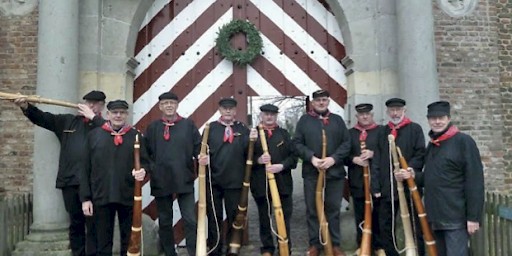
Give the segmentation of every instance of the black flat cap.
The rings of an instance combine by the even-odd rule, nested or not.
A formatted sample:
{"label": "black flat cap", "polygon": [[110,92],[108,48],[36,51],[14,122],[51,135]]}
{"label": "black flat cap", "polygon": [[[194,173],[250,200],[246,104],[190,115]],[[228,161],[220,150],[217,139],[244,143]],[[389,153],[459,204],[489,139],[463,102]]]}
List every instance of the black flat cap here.
{"label": "black flat cap", "polygon": [[432,103],[427,106],[427,117],[435,117],[450,116],[450,103],[446,101],[438,101]]}
{"label": "black flat cap", "polygon": [[312,93],[313,100],[314,99],[320,97],[329,97],[330,95],[328,91],[324,90],[318,90]]}
{"label": "black flat cap", "polygon": [[127,102],[123,100],[116,100],[108,102],[107,107],[108,110],[119,109],[128,109],[129,106]]}
{"label": "black flat cap", "polygon": [[406,101],[402,99],[398,98],[391,98],[386,101],[385,104],[388,107],[402,107],[406,105]]}
{"label": "black flat cap", "polygon": [[356,112],[361,113],[365,113],[369,112],[373,109],[373,105],[368,103],[361,103],[363,104],[359,104],[355,106],[355,108]]}
{"label": "black flat cap", "polygon": [[104,93],[101,91],[93,90],[83,96],[84,101],[85,100],[94,101],[105,101],[106,97]]}
{"label": "black flat cap", "polygon": [[265,112],[275,113],[279,113],[279,108],[277,106],[270,104],[265,104],[261,106],[260,107],[260,111]]}
{"label": "black flat cap", "polygon": [[175,94],[171,92],[166,92],[164,93],[159,96],[159,100],[163,100],[167,99],[174,100],[178,101],[178,96]]}
{"label": "black flat cap", "polygon": [[237,101],[233,98],[223,98],[218,102],[219,106],[226,107],[236,107],[237,105]]}

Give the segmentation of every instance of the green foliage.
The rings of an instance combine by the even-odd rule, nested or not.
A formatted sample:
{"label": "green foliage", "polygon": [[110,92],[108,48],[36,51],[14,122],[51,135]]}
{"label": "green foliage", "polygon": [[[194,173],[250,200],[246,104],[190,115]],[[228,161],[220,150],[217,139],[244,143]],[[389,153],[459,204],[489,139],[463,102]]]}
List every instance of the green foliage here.
{"label": "green foliage", "polygon": [[[216,47],[221,55],[235,64],[241,66],[251,63],[260,53],[262,49],[262,39],[259,32],[253,24],[247,21],[241,20],[232,20],[231,22],[221,27],[218,33],[218,37],[216,39]],[[230,43],[231,38],[238,33],[244,33],[247,39],[247,47],[246,51],[233,48]]]}

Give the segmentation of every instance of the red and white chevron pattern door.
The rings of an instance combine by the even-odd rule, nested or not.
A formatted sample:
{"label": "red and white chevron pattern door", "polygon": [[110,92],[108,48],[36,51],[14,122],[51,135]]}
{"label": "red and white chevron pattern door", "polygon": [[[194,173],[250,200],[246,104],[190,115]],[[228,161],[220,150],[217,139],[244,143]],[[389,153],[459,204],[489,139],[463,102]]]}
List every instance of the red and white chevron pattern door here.
{"label": "red and white chevron pattern door", "polygon": [[[137,40],[135,52],[136,60],[141,64],[135,69],[136,76],[134,88],[134,122],[139,129],[144,130],[150,121],[161,117],[156,104],[160,94],[167,91],[173,91],[181,98],[178,112],[183,116],[192,118],[201,129],[204,124],[218,119],[217,102],[222,97],[235,97],[239,103],[239,120],[246,122],[247,96],[292,95],[310,95],[314,90],[327,89],[332,94],[331,111],[341,114],[347,98],[346,87],[346,79],[341,61],[345,55],[345,50],[339,27],[327,4],[322,0],[155,0],[140,29]],[[263,40],[263,49],[261,55],[251,64],[244,67],[235,66],[229,61],[220,56],[215,47],[215,38],[220,27],[234,19],[250,20],[257,27]],[[149,183],[145,183],[143,190],[143,204],[145,213],[156,219],[156,211],[150,193]],[[178,205],[175,203],[176,235],[176,242],[181,242],[184,238]],[[231,42],[236,46],[245,44],[243,35],[236,35]]]}

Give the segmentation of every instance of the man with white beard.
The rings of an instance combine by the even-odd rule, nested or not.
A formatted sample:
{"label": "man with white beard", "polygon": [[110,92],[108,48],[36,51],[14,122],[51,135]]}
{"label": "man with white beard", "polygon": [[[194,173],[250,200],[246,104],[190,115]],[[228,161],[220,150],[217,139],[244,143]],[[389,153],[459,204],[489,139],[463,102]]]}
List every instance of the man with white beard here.
{"label": "man with white beard", "polygon": [[[396,188],[396,181],[391,174],[393,170],[390,164],[390,157],[388,135],[394,135],[396,146],[400,148],[402,153],[408,164],[415,172],[421,172],[424,164],[425,146],[425,141],[422,129],[420,125],[411,121],[406,115],[406,104],[405,100],[398,98],[392,98],[386,101],[387,113],[390,120],[386,126],[382,129],[378,140],[378,144],[374,152],[372,164],[371,186],[372,194],[381,201],[378,211],[379,217],[379,224],[382,244],[387,256],[399,255],[395,248],[393,241],[393,217],[396,220],[398,209],[398,196]],[[414,215],[414,218],[418,255],[425,255],[424,243],[419,222],[414,210],[408,203],[411,220]],[[407,187],[405,190],[406,198],[410,199]]]}

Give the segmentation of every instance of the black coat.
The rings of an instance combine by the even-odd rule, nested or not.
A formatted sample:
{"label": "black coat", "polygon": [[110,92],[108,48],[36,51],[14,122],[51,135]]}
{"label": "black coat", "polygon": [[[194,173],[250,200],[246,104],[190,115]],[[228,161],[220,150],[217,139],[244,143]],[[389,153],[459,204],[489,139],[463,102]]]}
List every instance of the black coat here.
{"label": "black coat", "polygon": [[297,151],[297,155],[303,159],[302,175],[303,179],[307,177],[316,179],[318,172],[316,168],[312,165],[311,160],[313,155],[321,159],[322,157],[322,129],[325,130],[327,141],[327,157],[333,157],[335,164],[326,171],[326,178],[345,178],[344,160],[350,154],[350,137],[344,121],[339,115],[333,114],[329,114],[329,124],[324,126],[322,120],[305,113],[298,121],[293,139],[294,145]]}
{"label": "black coat", "polygon": [[[281,172],[274,174],[278,189],[280,195],[288,195],[292,194],[293,188],[293,183],[291,173],[292,169],[296,168],[297,162],[297,158],[294,154],[294,151],[288,131],[279,127],[272,130],[272,135],[269,139],[266,131],[265,136],[267,139],[268,148],[272,164],[283,164],[283,169]],[[254,197],[265,197],[267,185],[266,184],[267,180],[265,168],[265,164],[258,164],[257,159],[264,153],[261,144],[259,137],[255,144],[252,173],[251,174],[251,186],[250,184],[251,191]]]}
{"label": "black coat", "polygon": [[[349,132],[351,140],[351,149],[349,157],[346,158],[346,165],[348,168],[348,179],[351,195],[354,197],[364,197],[363,176],[363,167],[355,164],[352,161],[353,158],[359,156],[361,153],[361,146],[359,138],[361,132],[354,128],[350,128]],[[375,128],[367,131],[367,137],[365,143],[367,149],[375,152],[378,142],[379,131],[383,127],[379,126]],[[370,167],[373,159],[370,159]],[[371,176],[375,173],[371,172]]]}
{"label": "black coat", "polygon": [[244,173],[246,162],[246,158],[249,139],[249,130],[243,123],[236,121],[232,126],[234,137],[233,143],[225,142],[223,141],[225,129],[224,125],[217,121],[211,123],[208,140],[212,184],[217,185],[225,189],[238,189],[242,187]]}
{"label": "black coat", "polygon": [[[388,126],[384,126],[380,131],[378,138],[378,144],[374,153],[371,169],[372,174],[371,179],[371,184],[372,194],[381,193],[382,197],[389,200],[391,197],[391,191],[390,174],[393,170],[390,167],[390,157],[388,136],[391,132],[391,130]],[[397,130],[398,132],[397,138],[395,138],[395,143],[400,149],[409,166],[415,170],[415,172],[421,172],[424,164],[425,146],[425,138],[421,126],[418,124],[413,122]],[[392,174],[394,199],[397,200],[396,180]]]}
{"label": "black coat", "polygon": [[78,116],[70,114],[54,114],[42,111],[33,105],[29,104],[28,108],[22,112],[34,124],[53,132],[57,137],[60,143],[60,149],[58,173],[56,180],[56,187],[61,188],[69,186],[75,186],[79,185],[79,174],[85,169],[85,157],[86,153],[85,142],[87,134],[94,128],[102,125],[106,121],[99,116],[95,116],[94,119],[86,122],[83,116]]}
{"label": "black coat", "polygon": [[151,175],[151,194],[154,196],[167,196],[173,193],[185,193],[194,191],[194,181],[196,177],[194,167],[194,159],[199,154],[201,142],[201,136],[195,124],[189,119],[184,118],[173,125],[169,127],[170,134],[170,138],[167,142],[163,136],[165,126],[160,119],[153,122],[148,126],[145,134],[147,151],[152,163],[150,177]]}
{"label": "black coat", "polygon": [[88,150],[86,156],[86,167],[80,178],[80,199],[82,202],[91,200],[96,205],[105,205],[111,203],[117,203],[128,206],[133,205],[134,185],[135,180],[132,175],[132,171],[134,167],[134,145],[136,133],[139,135],[140,146],[140,160],[141,166],[147,170],[149,164],[146,152],[144,140],[141,135],[134,129],[130,129],[123,137],[123,143],[117,146],[113,142],[114,138],[111,134],[100,127],[93,130],[87,135],[86,146]]}
{"label": "black coat", "polygon": [[424,173],[417,174],[416,179],[419,185],[424,185],[425,193],[424,192],[425,207],[429,221],[434,229],[447,229],[466,228],[466,221],[481,222],[484,202],[484,185],[483,166],[481,160],[479,151],[475,142],[469,135],[459,132],[451,138],[442,142],[440,146],[429,145],[426,152]]}

